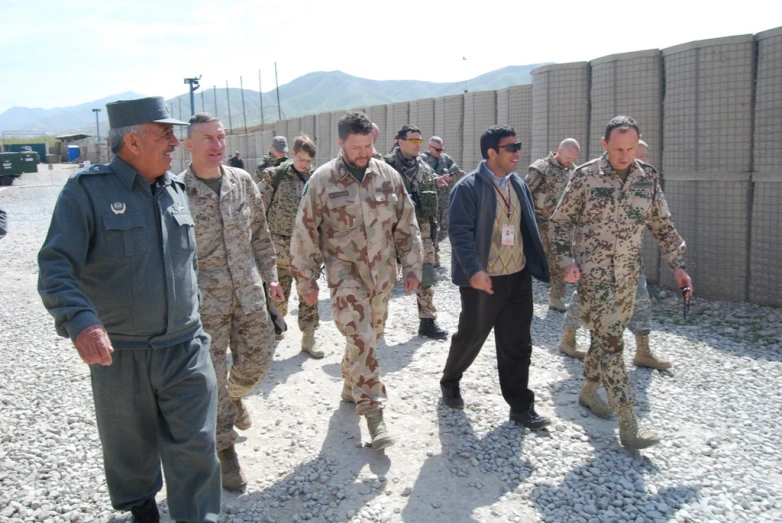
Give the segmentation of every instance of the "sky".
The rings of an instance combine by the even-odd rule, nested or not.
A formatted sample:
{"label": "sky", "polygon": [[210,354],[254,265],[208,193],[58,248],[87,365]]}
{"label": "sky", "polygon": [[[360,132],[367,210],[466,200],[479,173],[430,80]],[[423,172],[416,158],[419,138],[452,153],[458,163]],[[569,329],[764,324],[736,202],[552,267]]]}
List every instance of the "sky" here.
{"label": "sky", "polygon": [[213,1],[191,0],[67,0],[3,0],[0,12],[0,86],[0,113],[13,106],[50,108],[76,105],[126,91],[171,97],[188,92],[183,78],[201,75],[202,88],[238,86],[242,76],[245,88],[257,90],[259,69],[264,93],[273,88],[276,61],[280,86],[310,72],[339,70],[352,75],[376,80],[409,79],[443,82],[464,80],[510,65],[585,61],[613,54],[672,46],[697,40],[755,33],[782,26],[782,1],[748,0],[730,3],[678,0],[624,2],[612,0],[555,2],[511,0],[505,2],[345,0],[296,0],[290,1],[246,0]]}

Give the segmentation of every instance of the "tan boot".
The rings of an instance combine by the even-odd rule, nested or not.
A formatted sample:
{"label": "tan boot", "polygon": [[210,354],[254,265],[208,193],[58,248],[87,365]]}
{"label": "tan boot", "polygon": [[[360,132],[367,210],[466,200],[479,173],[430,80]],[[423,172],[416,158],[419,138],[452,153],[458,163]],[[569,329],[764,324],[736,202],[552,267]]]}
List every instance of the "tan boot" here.
{"label": "tan boot", "polygon": [[646,367],[661,370],[668,370],[671,366],[670,361],[659,357],[653,354],[649,347],[649,334],[645,335],[635,335],[636,345],[636,353],[633,361],[634,365],[641,367]]}
{"label": "tan boot", "polygon": [[315,359],[321,359],[326,355],[323,351],[316,348],[315,333],[314,335],[314,330],[308,330],[303,332],[301,345],[302,351],[308,353],[311,357]]}
{"label": "tan boot", "polygon": [[611,411],[609,407],[599,394],[598,391],[600,385],[600,381],[593,381],[585,379],[579,394],[578,403],[580,406],[588,408],[597,416],[604,419],[608,419],[611,415]]}
{"label": "tan boot", "polygon": [[625,407],[616,410],[619,417],[620,431],[620,441],[622,446],[633,449],[643,449],[659,443],[659,439],[656,434],[644,429],[639,426],[639,421],[632,407]]}
{"label": "tan boot", "polygon": [[571,329],[566,328],[562,339],[559,346],[560,350],[571,357],[582,359],[586,358],[587,351],[577,344],[576,337],[576,331]]}
{"label": "tan boot", "polygon": [[567,308],[566,304],[564,302],[561,298],[551,298],[550,296],[549,303],[549,310],[555,310],[561,312],[566,312]]}
{"label": "tan boot", "polygon": [[390,435],[384,422],[382,412],[378,412],[366,416],[367,423],[372,443],[372,448],[375,450],[379,450],[384,449],[393,445],[394,441]]}
{"label": "tan boot", "polygon": [[349,381],[343,379],[343,387],[341,395],[342,400],[349,403],[355,403],[352,392],[352,387]]}
{"label": "tan boot", "polygon": [[239,429],[244,431],[250,428],[252,424],[252,419],[249,411],[243,401],[239,398],[240,399],[231,399],[232,403],[237,411],[237,416],[234,423],[234,426]]}
{"label": "tan boot", "polygon": [[247,479],[239,464],[238,457],[235,450],[235,447],[232,445],[227,448],[217,453],[221,464],[222,480],[222,487],[227,490],[234,491],[243,491],[247,484]]}
{"label": "tan boot", "polygon": [[275,334],[275,339],[276,341],[280,341],[284,339],[285,337],[285,332],[283,332]]}

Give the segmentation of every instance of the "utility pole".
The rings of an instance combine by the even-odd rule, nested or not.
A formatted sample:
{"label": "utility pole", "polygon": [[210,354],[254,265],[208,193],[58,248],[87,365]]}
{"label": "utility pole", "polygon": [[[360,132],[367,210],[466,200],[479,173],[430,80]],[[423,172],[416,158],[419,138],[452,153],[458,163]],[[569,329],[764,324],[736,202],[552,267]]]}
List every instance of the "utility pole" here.
{"label": "utility pole", "polygon": [[275,61],[274,65],[275,71],[275,78],[276,90],[278,109],[278,116],[279,120],[282,120],[281,111],[280,98],[278,81],[277,70],[277,65]]}
{"label": "utility pole", "polygon": [[229,127],[232,131],[231,113],[230,104],[230,94],[228,85],[228,81],[226,79],[226,87],[227,105],[228,109]]}
{"label": "utility pole", "polygon": [[97,134],[97,143],[100,144],[101,142],[100,132],[99,121],[99,113],[103,110],[99,108],[95,108],[91,110],[95,113],[96,120]]}
{"label": "utility pole", "polygon": [[189,94],[191,111],[190,115],[195,114],[194,97],[194,93],[200,86],[199,81],[203,75],[199,75],[198,77],[189,78],[185,78],[184,81],[185,84],[189,84]]}
{"label": "utility pole", "polygon": [[263,100],[263,96],[261,84],[261,71],[259,68],[258,72],[259,78],[259,93],[260,99],[261,121],[261,125],[263,126],[265,122],[264,119]]}
{"label": "utility pole", "polygon": [[245,135],[247,132],[247,127],[246,114],[244,97],[243,86],[243,79],[241,75],[240,77],[240,87],[242,103],[243,113],[244,129],[245,127]]}

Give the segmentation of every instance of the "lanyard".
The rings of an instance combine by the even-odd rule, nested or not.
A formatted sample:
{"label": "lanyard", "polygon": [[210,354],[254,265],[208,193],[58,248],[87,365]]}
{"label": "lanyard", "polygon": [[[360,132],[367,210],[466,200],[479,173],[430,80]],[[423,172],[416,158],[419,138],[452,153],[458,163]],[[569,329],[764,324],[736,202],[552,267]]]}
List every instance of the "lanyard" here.
{"label": "lanyard", "polygon": [[496,183],[492,182],[493,186],[501,198],[506,208],[506,212],[508,220],[510,220],[511,212],[511,201],[510,186],[510,182],[508,182],[508,198],[506,199],[502,192],[499,188]]}

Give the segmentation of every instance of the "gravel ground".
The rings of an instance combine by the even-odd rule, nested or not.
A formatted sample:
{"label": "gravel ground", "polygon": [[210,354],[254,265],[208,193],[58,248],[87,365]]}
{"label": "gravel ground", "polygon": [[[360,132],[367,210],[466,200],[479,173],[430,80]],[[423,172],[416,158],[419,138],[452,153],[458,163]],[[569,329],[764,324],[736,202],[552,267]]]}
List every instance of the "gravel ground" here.
{"label": "gravel ground", "polygon": [[[581,362],[562,356],[557,348],[564,315],[546,310],[547,289],[536,282],[531,381],[539,411],[555,419],[551,430],[532,433],[511,423],[497,383],[493,336],[463,380],[466,410],[455,412],[440,405],[438,380],[447,355],[449,343],[416,338],[415,300],[395,292],[379,358],[390,396],[385,416],[398,444],[381,454],[365,447],[368,432],[349,404],[339,401],[341,352],[345,343],[333,325],[327,291],[321,294],[322,325],[317,338],[328,353],[324,361],[309,360],[298,351],[300,336],[293,320],[288,336],[277,347],[274,364],[264,384],[247,400],[255,421],[236,447],[251,484],[242,496],[223,493],[225,522],[354,521],[461,522],[468,521],[545,521],[590,522],[619,521],[782,521],[782,311],[743,303],[722,303],[694,298],[689,319],[683,322],[679,297],[653,287],[653,349],[674,361],[673,373],[634,368],[627,353],[628,371],[638,393],[637,409],[645,425],[661,433],[662,444],[638,453],[619,446],[617,418],[605,422],[589,414],[575,402],[581,381]],[[0,206],[9,212],[9,235],[0,242],[0,442],[0,521],[125,521],[129,516],[112,510],[107,495],[86,367],[68,341],[58,338],[36,292],[36,253],[43,240],[59,189],[74,168],[60,165],[56,170],[24,175],[12,187],[0,189]],[[456,330],[460,298],[443,267],[435,298],[443,327]],[[166,519],[164,490],[158,499]],[[589,342],[583,330],[578,339]]]}

